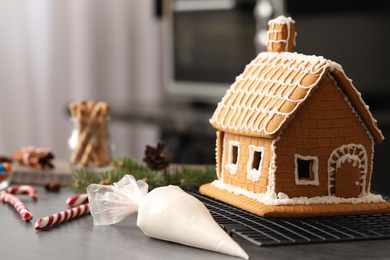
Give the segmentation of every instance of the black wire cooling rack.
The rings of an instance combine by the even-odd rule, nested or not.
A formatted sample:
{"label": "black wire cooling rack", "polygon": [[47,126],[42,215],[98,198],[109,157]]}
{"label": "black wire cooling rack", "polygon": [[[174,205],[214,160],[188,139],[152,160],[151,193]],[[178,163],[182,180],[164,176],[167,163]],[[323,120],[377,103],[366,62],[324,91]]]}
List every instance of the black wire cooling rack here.
{"label": "black wire cooling rack", "polygon": [[189,192],[194,196],[204,203],[217,223],[227,232],[232,236],[237,235],[250,242],[258,246],[268,246],[315,243],[359,240],[382,239],[390,238],[390,214],[360,215],[339,216],[307,218],[264,218],[250,213],[232,206],[197,193]]}

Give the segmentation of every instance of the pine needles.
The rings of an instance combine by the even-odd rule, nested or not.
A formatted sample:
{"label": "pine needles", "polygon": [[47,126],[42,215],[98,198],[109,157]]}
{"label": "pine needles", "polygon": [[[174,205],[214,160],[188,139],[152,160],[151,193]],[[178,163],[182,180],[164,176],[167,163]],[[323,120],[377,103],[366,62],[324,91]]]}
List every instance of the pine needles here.
{"label": "pine needles", "polygon": [[211,166],[181,166],[175,165],[163,170],[158,171],[152,170],[145,165],[139,163],[129,156],[122,156],[113,162],[113,169],[98,173],[97,173],[87,168],[76,169],[73,174],[73,189],[78,193],[85,193],[88,185],[93,183],[104,184],[112,184],[119,181],[124,175],[128,174],[133,175],[136,180],[142,180],[149,184],[149,191],[157,187],[169,185],[176,185],[187,191],[195,191],[203,184],[211,182],[216,179],[215,167]]}

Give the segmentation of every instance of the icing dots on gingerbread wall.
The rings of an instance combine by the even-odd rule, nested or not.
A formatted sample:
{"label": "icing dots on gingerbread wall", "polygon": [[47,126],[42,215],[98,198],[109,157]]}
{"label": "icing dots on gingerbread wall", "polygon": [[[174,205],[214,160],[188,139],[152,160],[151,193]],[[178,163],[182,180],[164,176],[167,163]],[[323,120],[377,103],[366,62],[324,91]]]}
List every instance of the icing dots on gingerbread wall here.
{"label": "icing dots on gingerbread wall", "polygon": [[295,28],[295,21],[289,17],[287,18],[283,16],[280,16],[268,22],[267,42],[266,46],[268,52],[291,52],[295,44],[295,39],[296,35]]}

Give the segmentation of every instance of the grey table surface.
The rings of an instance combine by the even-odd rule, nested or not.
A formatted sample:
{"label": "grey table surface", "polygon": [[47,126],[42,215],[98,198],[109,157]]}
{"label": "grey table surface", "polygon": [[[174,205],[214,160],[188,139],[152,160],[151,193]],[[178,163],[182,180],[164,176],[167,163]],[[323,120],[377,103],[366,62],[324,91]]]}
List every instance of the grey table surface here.
{"label": "grey table surface", "polygon": [[[42,186],[36,186],[38,193],[38,200],[34,201],[26,195],[18,195],[35,217],[29,223],[22,220],[16,210],[9,204],[0,201],[0,259],[4,260],[13,259],[94,259],[184,259],[188,260],[195,259],[239,259],[227,255],[151,238],[145,235],[136,225],[137,214],[129,216],[123,221],[114,225],[106,226],[94,226],[92,217],[88,215],[66,222],[42,231],[36,231],[33,226],[38,219],[67,209],[66,199],[75,195],[68,187],[62,187],[59,193],[47,192]],[[385,239],[364,241],[324,243],[300,245],[261,247],[256,246],[238,237],[233,237],[249,255],[251,259],[384,259],[390,259],[390,239]]]}

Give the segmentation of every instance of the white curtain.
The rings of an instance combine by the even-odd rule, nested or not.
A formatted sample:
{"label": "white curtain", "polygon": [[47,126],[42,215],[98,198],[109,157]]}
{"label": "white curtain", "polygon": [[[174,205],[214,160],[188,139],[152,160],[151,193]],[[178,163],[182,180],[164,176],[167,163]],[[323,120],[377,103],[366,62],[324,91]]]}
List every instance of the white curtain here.
{"label": "white curtain", "polygon": [[[154,0],[0,0],[0,155],[11,155],[18,147],[30,145],[50,147],[58,160],[66,160],[68,155],[67,142],[72,127],[67,115],[66,107],[70,102],[81,100],[103,100],[112,105],[129,103],[134,101],[157,102],[161,97],[160,56],[160,22],[154,15]],[[153,145],[158,141],[158,130],[156,126],[148,125],[136,125],[112,121],[110,126],[112,139],[116,147],[115,155],[127,154],[141,160],[146,143]]]}

